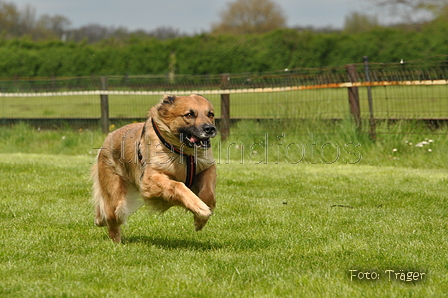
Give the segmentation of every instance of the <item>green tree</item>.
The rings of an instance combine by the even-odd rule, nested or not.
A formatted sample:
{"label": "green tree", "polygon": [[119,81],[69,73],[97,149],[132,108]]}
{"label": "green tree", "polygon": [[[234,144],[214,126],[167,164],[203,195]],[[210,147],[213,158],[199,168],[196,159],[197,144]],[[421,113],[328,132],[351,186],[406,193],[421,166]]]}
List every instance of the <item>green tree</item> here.
{"label": "green tree", "polygon": [[375,16],[371,16],[357,12],[353,12],[351,13],[345,17],[344,27],[344,31],[348,33],[358,33],[367,31],[379,26],[378,18]]}
{"label": "green tree", "polygon": [[429,20],[434,18],[444,7],[448,5],[448,0],[366,0],[372,3],[379,7],[379,8],[388,10],[389,14],[395,16],[399,16],[406,22],[410,23],[423,20]]}
{"label": "green tree", "polygon": [[7,36],[13,36],[17,35],[18,31],[19,17],[19,13],[15,4],[13,3],[8,3],[4,1],[0,0],[0,31],[4,32]]}
{"label": "green tree", "polygon": [[212,30],[214,33],[241,34],[262,33],[285,27],[286,21],[284,14],[280,6],[271,0],[237,0],[227,4],[227,9],[220,13],[221,21],[217,24],[212,25]]}
{"label": "green tree", "polygon": [[45,14],[46,15],[42,15],[37,23],[37,27],[41,28],[41,29],[49,31],[55,34],[58,38],[62,38],[65,32],[66,33],[68,29],[68,28],[71,24],[71,22],[65,17],[60,15],[56,15],[52,16]]}

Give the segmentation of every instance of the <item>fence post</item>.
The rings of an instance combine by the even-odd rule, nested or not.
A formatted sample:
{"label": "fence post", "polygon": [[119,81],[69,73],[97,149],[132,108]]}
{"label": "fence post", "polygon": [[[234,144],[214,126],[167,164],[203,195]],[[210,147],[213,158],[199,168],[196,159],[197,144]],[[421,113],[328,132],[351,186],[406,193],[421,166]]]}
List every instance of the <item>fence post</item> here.
{"label": "fence post", "polygon": [[[109,111],[108,98],[108,94],[100,94],[101,112],[101,120],[100,120],[103,133],[108,135],[109,131]],[[100,78],[101,86],[101,90],[108,90],[107,77],[105,76],[101,76]]]}
{"label": "fence post", "polygon": [[[370,137],[372,140],[376,140],[376,122],[374,116],[373,105],[373,101],[371,91],[371,86],[369,85],[367,86],[368,96],[368,100],[370,116],[370,128],[369,133]],[[370,83],[370,77],[368,63],[368,56],[364,56],[363,58],[365,71],[366,79],[366,81]]]}
{"label": "fence post", "polygon": [[[222,93],[221,96],[221,119],[220,124],[221,140],[224,141],[226,140],[230,133],[230,94],[226,94]],[[221,77],[221,89],[226,90],[224,89],[228,89],[230,77],[229,74],[222,74]]]}
{"label": "fence post", "polygon": [[[359,130],[360,132],[362,123],[360,113],[359,95],[357,87],[348,87],[348,95],[350,110],[350,112],[354,119],[358,132]],[[357,76],[356,65],[352,64],[348,64],[350,65],[346,65],[346,70],[348,74],[351,83],[354,83],[358,81]]]}

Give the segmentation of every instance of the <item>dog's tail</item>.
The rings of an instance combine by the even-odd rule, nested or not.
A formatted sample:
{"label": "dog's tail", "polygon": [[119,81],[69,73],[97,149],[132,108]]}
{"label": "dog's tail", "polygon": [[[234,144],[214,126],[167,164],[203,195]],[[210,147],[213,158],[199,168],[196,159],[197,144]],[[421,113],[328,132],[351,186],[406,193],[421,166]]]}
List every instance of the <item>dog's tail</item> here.
{"label": "dog's tail", "polygon": [[106,224],[106,215],[104,205],[104,201],[99,180],[98,167],[98,154],[96,158],[96,161],[91,170],[91,178],[93,182],[93,193],[92,202],[95,208],[95,219],[94,221],[95,225],[100,226],[105,226]]}

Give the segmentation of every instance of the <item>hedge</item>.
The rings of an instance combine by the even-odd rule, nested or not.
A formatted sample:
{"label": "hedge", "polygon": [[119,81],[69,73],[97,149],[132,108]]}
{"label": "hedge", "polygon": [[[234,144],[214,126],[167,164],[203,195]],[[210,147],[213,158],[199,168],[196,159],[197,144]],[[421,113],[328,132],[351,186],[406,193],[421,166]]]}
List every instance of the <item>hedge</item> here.
{"label": "hedge", "polygon": [[95,44],[56,41],[34,42],[25,38],[0,41],[0,77],[65,76],[166,74],[170,69],[170,64],[174,65],[176,74],[210,74],[274,71],[287,68],[336,66],[361,62],[363,56],[369,56],[369,61],[382,62],[398,62],[402,59],[406,61],[426,58],[432,56],[448,54],[448,23],[438,23],[424,27],[421,31],[407,31],[403,29],[381,27],[361,34],[300,32],[292,29],[277,30],[261,35],[217,35],[205,34],[162,41],[154,38],[142,38],[132,37],[126,40],[108,39]]}

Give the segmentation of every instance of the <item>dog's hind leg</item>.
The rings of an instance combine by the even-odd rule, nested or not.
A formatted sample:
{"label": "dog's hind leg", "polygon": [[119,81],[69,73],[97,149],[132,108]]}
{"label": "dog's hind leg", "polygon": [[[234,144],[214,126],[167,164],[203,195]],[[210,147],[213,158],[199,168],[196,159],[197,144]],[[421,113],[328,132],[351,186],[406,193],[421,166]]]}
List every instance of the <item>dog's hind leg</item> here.
{"label": "dog's hind leg", "polygon": [[127,207],[128,183],[119,175],[112,171],[111,167],[103,163],[99,160],[93,169],[94,189],[95,219],[95,224],[98,226],[107,226],[109,235],[112,240],[118,243],[121,242],[121,235],[120,226],[124,223],[129,212]]}

